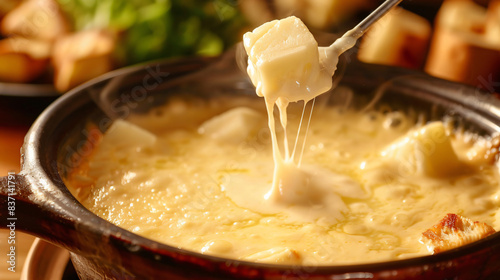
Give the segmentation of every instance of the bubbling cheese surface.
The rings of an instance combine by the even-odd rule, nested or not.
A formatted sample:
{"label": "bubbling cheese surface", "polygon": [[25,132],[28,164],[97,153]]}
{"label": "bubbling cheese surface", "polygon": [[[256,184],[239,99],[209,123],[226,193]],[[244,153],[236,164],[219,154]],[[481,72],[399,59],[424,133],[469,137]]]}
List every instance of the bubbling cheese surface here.
{"label": "bubbling cheese surface", "polygon": [[[492,225],[496,230],[500,229],[500,197],[498,168],[488,157],[493,140],[459,132],[453,133],[445,122],[436,122],[417,126],[412,117],[396,112],[360,112],[341,110],[328,106],[316,109],[313,116],[301,170],[314,176],[297,175],[299,180],[306,178],[319,181],[312,183],[318,188],[317,192],[289,193],[286,206],[277,204],[266,211],[257,211],[265,201],[259,197],[268,191],[273,180],[272,146],[266,119],[266,110],[261,100],[244,97],[191,100],[172,100],[166,107],[153,110],[149,115],[131,117],[130,122],[116,121],[103,137],[98,147],[66,183],[83,205],[99,216],[129,231],[166,244],[188,250],[233,259],[280,264],[313,265],[337,265],[385,261],[429,254],[425,246],[419,242],[420,235],[448,213],[455,213]],[[325,217],[314,219],[330,202],[342,213],[332,221]],[[449,172],[445,164],[431,166],[436,157],[454,164],[456,172]],[[290,128],[296,128],[301,114],[291,110],[289,116]],[[311,204],[303,204],[304,196]],[[278,136],[282,137],[283,130],[278,130]],[[327,197],[324,192],[336,194]],[[435,171],[428,173],[430,165]]]}

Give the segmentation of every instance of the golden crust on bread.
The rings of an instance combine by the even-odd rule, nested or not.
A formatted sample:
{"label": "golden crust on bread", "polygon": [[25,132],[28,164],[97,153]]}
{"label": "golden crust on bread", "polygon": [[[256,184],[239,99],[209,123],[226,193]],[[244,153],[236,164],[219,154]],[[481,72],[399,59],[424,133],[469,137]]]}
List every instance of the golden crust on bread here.
{"label": "golden crust on bread", "polygon": [[363,37],[358,54],[358,58],[363,62],[398,66],[410,68],[420,68],[424,62],[431,35],[431,24],[424,18],[416,14],[402,8],[396,8],[387,14]]}
{"label": "golden crust on bread", "polygon": [[49,63],[51,48],[51,43],[39,40],[33,40],[20,37],[13,37],[0,40],[0,81],[4,82],[23,83],[30,82],[41,76],[46,70]]}
{"label": "golden crust on bread", "polygon": [[434,254],[458,247],[467,244],[474,242],[490,235],[496,232],[493,228],[485,223],[474,221],[462,216],[455,214],[447,214],[440,222],[423,233],[420,242],[424,244],[432,254]]}
{"label": "golden crust on bread", "polygon": [[114,67],[113,53],[115,49],[116,39],[115,34],[104,30],[86,30],[77,32],[59,39],[54,45],[52,57],[52,63],[55,69],[54,82],[56,89],[60,92],[64,92],[82,83],[105,73],[113,69]]}
{"label": "golden crust on bread", "polygon": [[436,17],[434,33],[426,63],[425,71],[430,74],[437,77],[454,81],[466,83],[475,86],[491,91],[492,83],[482,80],[493,79],[492,73],[497,73],[500,69],[500,46],[486,36],[485,32],[488,10],[482,6],[477,4],[472,1],[445,1],[441,7]]}
{"label": "golden crust on bread", "polygon": [[26,0],[28,1],[23,1],[3,17],[2,21],[0,23],[0,32],[5,36],[20,36],[26,38],[53,41],[67,33],[71,29],[69,21],[60,7],[57,1],[53,0]]}

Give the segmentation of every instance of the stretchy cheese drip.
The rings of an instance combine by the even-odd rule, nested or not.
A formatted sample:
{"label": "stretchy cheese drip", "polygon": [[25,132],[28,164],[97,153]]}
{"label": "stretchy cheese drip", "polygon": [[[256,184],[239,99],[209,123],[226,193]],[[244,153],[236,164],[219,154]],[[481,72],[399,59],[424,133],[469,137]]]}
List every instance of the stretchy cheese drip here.
{"label": "stretchy cheese drip", "polygon": [[[244,35],[244,45],[249,57],[247,71],[253,83],[256,87],[258,96],[264,97],[268,115],[268,123],[271,134],[273,151],[274,166],[274,174],[271,188],[265,193],[264,197],[269,203],[263,208],[256,209],[254,204],[252,209],[262,211],[269,211],[269,204],[280,205],[288,213],[289,208],[299,206],[304,207],[319,206],[327,210],[310,214],[309,219],[315,219],[328,217],[331,222],[342,218],[342,211],[346,210],[342,201],[331,187],[315,179],[318,173],[300,167],[295,158],[298,141],[296,141],[291,154],[289,147],[287,133],[287,108],[290,102],[304,101],[304,110],[308,102],[331,88],[332,84],[332,76],[336,69],[339,55],[354,45],[356,39],[348,35],[341,38],[330,48],[318,48],[317,42],[304,24],[297,18],[292,16],[281,20],[276,20],[267,23]],[[280,153],[280,145],[276,132],[276,121],[274,117],[274,106],[278,107],[280,122],[284,130],[282,148],[284,155]],[[236,198],[239,192],[231,192],[233,200],[237,201],[246,206],[250,205],[248,196]],[[353,180],[345,186],[355,189],[360,189]],[[327,177],[339,177],[339,175],[331,173]]]}

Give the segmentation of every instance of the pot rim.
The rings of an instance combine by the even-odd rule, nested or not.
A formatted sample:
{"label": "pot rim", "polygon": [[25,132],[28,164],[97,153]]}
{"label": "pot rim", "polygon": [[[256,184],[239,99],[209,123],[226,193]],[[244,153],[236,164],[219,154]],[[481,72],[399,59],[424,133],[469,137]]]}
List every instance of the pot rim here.
{"label": "pot rim", "polygon": [[[428,255],[399,260],[384,261],[369,263],[341,265],[307,266],[259,263],[206,255],[157,242],[119,227],[89,211],[71,194],[60,178],[52,178],[46,171],[46,167],[42,162],[40,150],[44,148],[40,146],[41,138],[46,137],[45,128],[51,125],[56,114],[62,109],[67,107],[77,99],[86,94],[85,89],[99,83],[115,77],[134,73],[153,63],[168,64],[189,61],[201,61],[205,63],[213,61],[213,59],[199,58],[186,58],[178,60],[163,60],[131,66],[115,70],[81,85],[71,90],[52,103],[37,119],[27,133],[23,146],[22,165],[21,174],[31,178],[31,182],[41,182],[44,186],[43,191],[57,189],[63,191],[63,200],[51,201],[59,205],[71,216],[76,218],[83,228],[85,227],[94,232],[102,234],[109,234],[111,238],[122,243],[125,247],[130,245],[139,246],[143,250],[154,255],[170,256],[168,253],[179,254],[212,263],[220,263],[252,269],[267,269],[279,272],[294,270],[314,271],[314,273],[344,273],[364,271],[377,271],[397,269],[428,264],[445,263],[464,256],[486,250],[494,245],[500,244],[500,231],[494,234],[475,242],[434,255]],[[418,72],[410,71],[406,72],[439,84],[462,85],[423,75]],[[86,220],[78,217],[83,214],[92,215],[92,220]],[[457,100],[466,95],[462,92],[462,96],[456,96]],[[499,101],[492,105],[500,105]],[[60,243],[64,245],[64,239]]]}

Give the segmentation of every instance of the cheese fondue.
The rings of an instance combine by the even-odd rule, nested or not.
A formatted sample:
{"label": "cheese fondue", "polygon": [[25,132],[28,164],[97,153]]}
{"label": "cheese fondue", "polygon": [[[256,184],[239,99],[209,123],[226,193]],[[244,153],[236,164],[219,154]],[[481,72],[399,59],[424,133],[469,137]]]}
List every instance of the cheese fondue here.
{"label": "cheese fondue", "polygon": [[[443,231],[438,226],[426,231],[448,213],[456,213],[500,228],[500,204],[499,173],[494,158],[497,154],[498,140],[453,130],[447,122],[439,121],[423,124],[399,111],[370,111],[360,112],[325,106],[310,112],[309,124],[303,124],[307,103],[330,88],[336,65],[324,65],[325,55],[300,19],[291,18],[267,23],[244,36],[244,44],[249,56],[248,72],[257,89],[257,94],[265,98],[265,106],[253,98],[243,97],[190,100],[175,99],[145,116],[133,116],[127,121],[117,120],[105,134],[95,152],[82,167],[74,172],[67,183],[77,198],[94,213],[123,228],[151,239],[184,249],[227,258],[269,263],[307,265],[337,265],[385,261],[429,254],[428,247],[437,252],[452,246],[434,246],[432,239]],[[355,40],[347,35],[334,46],[339,54],[353,45]],[[275,104],[279,110],[279,127],[274,118]],[[288,135],[296,135],[294,145],[289,145]],[[466,244],[467,240],[453,240],[454,244]],[[426,230],[425,246],[419,241]],[[304,126],[307,131],[307,143],[302,132]],[[490,233],[495,231],[484,225],[488,230],[478,231]],[[297,100],[304,108],[297,108]]]}
{"label": "cheese fondue", "polygon": [[[127,121],[117,120],[106,133],[91,157],[71,177],[67,183],[81,203],[102,218],[135,233],[169,245],[206,254],[250,261],[282,264],[323,265],[348,264],[384,261],[429,254],[425,246],[419,242],[421,234],[448,213],[458,213],[472,219],[488,223],[498,230],[500,226],[500,198],[498,169],[489,156],[492,140],[460,132],[452,133],[447,123],[435,122],[425,125],[416,124],[414,119],[399,112],[363,112],[345,111],[326,106],[318,106],[313,115],[301,167],[303,174],[286,178],[293,184],[314,186],[317,190],[302,189],[295,193],[284,193],[286,203],[269,203],[261,197],[269,190],[273,180],[272,148],[266,117],[266,109],[258,99],[235,98],[208,100],[172,100],[167,107],[153,110],[149,115],[133,117]],[[301,114],[292,103],[289,114],[290,133],[296,133]],[[283,131],[279,128],[277,136],[282,137]]]}

